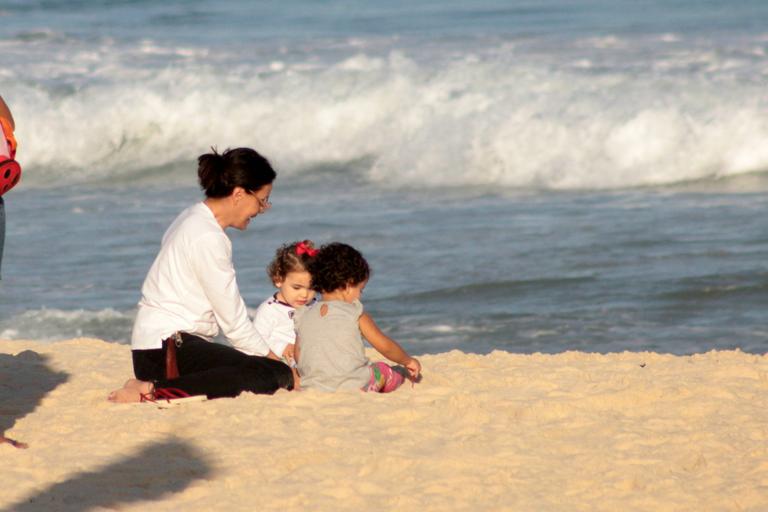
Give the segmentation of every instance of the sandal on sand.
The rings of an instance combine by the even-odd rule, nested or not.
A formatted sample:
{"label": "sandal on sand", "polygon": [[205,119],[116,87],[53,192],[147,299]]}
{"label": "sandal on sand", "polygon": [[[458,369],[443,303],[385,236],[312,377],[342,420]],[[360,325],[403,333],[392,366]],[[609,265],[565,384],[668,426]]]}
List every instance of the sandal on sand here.
{"label": "sandal on sand", "polygon": [[151,402],[155,404],[160,408],[168,408],[188,402],[197,401],[203,401],[208,398],[204,395],[190,395],[181,389],[175,388],[156,388],[153,392],[146,394],[141,394],[140,402]]}

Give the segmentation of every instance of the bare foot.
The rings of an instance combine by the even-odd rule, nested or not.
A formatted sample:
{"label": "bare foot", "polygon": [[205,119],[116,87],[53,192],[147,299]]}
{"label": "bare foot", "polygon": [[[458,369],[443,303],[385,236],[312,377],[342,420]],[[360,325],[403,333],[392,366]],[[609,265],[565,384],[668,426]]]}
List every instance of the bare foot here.
{"label": "bare foot", "polygon": [[0,436],[0,444],[7,443],[16,448],[22,449],[26,449],[28,448],[28,444],[26,443],[20,442],[4,436]]}
{"label": "bare foot", "polygon": [[153,391],[153,387],[150,382],[132,378],[125,382],[123,387],[127,389],[134,389],[144,393],[148,392],[146,387],[149,386],[149,391]]}
{"label": "bare foot", "polygon": [[154,390],[154,386],[151,382],[143,381],[136,379],[129,379],[122,388],[111,392],[108,397],[109,401],[117,403],[125,403],[140,402],[143,395],[151,395]]}

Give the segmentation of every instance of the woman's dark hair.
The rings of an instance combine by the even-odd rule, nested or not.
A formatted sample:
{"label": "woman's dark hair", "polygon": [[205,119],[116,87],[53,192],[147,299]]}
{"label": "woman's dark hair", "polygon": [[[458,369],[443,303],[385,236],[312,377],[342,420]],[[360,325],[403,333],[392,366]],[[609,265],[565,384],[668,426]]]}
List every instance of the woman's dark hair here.
{"label": "woman's dark hair", "polygon": [[213,147],[211,152],[198,157],[198,176],[200,185],[208,198],[219,198],[229,196],[235,187],[240,187],[249,192],[255,192],[265,185],[272,183],[276,177],[276,173],[267,159],[251,148],[242,148],[228,149],[220,155]]}
{"label": "woman's dark hair", "polygon": [[273,283],[284,280],[288,273],[293,272],[297,272],[308,271],[309,264],[316,255],[318,251],[314,247],[313,241],[305,240],[300,242],[295,242],[283,245],[277,249],[274,258],[267,268],[267,273]]}
{"label": "woman's dark hair", "polygon": [[312,278],[312,288],[319,293],[329,292],[343,288],[348,285],[355,286],[367,280],[370,276],[370,267],[361,253],[352,247],[342,243],[335,242],[322,246],[316,256],[310,261],[308,269]]}

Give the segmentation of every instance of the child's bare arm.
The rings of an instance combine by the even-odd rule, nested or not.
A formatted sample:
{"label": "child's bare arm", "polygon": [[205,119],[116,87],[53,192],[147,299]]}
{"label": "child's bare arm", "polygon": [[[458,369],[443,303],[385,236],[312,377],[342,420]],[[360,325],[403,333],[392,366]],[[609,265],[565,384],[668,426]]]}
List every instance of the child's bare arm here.
{"label": "child's bare arm", "polygon": [[[300,390],[300,375],[295,364],[290,367],[294,377],[294,391]],[[288,345],[293,348],[293,361],[298,364],[300,353],[299,340],[297,334],[294,345]]]}
{"label": "child's bare arm", "polygon": [[378,352],[391,361],[401,364],[407,368],[412,378],[417,378],[421,370],[421,366],[418,360],[410,356],[397,342],[385,335],[367,313],[363,313],[359,320],[359,326],[363,336]]}

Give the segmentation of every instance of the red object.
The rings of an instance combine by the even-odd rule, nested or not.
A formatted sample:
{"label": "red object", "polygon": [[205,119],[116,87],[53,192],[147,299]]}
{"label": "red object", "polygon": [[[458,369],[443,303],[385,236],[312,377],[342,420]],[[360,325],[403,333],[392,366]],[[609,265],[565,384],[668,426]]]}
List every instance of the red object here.
{"label": "red object", "polygon": [[0,197],[14,187],[19,182],[21,175],[21,166],[14,160],[16,149],[16,143],[10,123],[4,118],[0,118],[0,135],[3,139],[0,139]]}
{"label": "red object", "polygon": [[21,174],[21,168],[17,161],[8,159],[10,160],[6,160],[0,161],[0,197],[12,188],[19,182]]}

